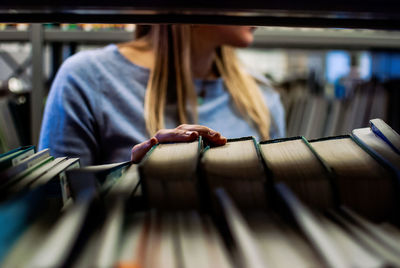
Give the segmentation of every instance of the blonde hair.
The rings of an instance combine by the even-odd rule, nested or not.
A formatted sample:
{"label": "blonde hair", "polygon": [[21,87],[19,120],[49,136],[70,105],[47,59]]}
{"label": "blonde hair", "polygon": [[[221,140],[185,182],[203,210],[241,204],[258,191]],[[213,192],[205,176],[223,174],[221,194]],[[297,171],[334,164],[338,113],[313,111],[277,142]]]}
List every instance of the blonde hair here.
{"label": "blonde hair", "polygon": [[[190,40],[191,30],[189,25],[154,25],[152,26],[137,26],[136,35],[137,40],[143,38],[151,44],[155,57],[154,67],[151,72],[146,92],[144,108],[145,114],[146,127],[149,133],[153,135],[160,129],[164,128],[164,112],[166,104],[174,102],[177,108],[176,115],[180,123],[197,123],[197,98],[194,87],[190,59],[191,59]],[[215,63],[217,70],[223,79],[224,83],[241,115],[250,122],[254,124],[263,139],[269,139],[269,132],[271,121],[269,112],[260,89],[253,77],[243,71],[237,59],[232,47],[222,46],[216,50],[216,59]],[[189,106],[190,110],[186,110]]]}

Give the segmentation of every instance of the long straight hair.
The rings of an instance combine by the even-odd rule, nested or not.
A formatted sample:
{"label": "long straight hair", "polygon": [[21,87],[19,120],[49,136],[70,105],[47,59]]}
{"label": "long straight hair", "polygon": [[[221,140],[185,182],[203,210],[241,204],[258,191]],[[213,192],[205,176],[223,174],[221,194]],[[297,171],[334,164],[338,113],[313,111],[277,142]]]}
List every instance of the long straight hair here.
{"label": "long straight hair", "polygon": [[[164,113],[167,102],[176,104],[176,115],[180,124],[197,123],[197,98],[194,87],[191,65],[191,30],[189,25],[138,25],[136,29],[136,39],[145,39],[151,46],[155,55],[154,67],[151,71],[146,93],[144,106],[146,127],[150,135],[154,135],[158,130],[164,128]],[[271,122],[269,110],[264,101],[261,91],[254,78],[245,72],[240,66],[233,48],[227,46],[217,47],[215,63],[216,68],[233,100],[235,105],[243,117],[255,126],[263,139],[269,139],[269,131]]]}

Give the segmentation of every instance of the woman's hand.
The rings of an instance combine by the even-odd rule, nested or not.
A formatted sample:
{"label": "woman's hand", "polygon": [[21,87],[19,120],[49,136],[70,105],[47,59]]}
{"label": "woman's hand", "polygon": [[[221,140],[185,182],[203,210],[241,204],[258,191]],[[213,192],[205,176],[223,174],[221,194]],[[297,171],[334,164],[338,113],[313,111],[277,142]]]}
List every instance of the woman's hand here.
{"label": "woman's hand", "polygon": [[210,144],[217,146],[223,145],[226,143],[227,139],[217,132],[207,127],[199,125],[193,125],[183,124],[173,129],[162,129],[157,132],[155,136],[146,141],[136,145],[132,148],[131,155],[131,161],[138,164],[144,156],[154,145],[158,143],[173,142],[188,142],[196,140],[200,136]]}

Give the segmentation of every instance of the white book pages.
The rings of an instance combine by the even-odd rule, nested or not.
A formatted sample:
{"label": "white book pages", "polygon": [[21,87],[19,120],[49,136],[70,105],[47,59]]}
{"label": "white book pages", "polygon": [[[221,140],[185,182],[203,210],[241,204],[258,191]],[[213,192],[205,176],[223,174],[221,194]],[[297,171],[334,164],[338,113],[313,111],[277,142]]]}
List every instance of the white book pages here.
{"label": "white book pages", "polygon": [[[343,137],[324,140],[314,141],[310,143],[313,148],[320,157],[329,167],[335,171],[336,177],[336,182],[342,203],[370,219],[378,221],[387,219],[392,216],[396,202],[393,174],[359,146],[351,137]],[[357,195],[355,195],[355,189],[357,189]]]}
{"label": "white book pages", "polygon": [[200,153],[201,139],[193,142],[173,143],[159,144],[153,147],[146,155],[139,166],[141,176],[146,189],[150,207],[157,208],[188,208],[198,206],[197,188],[196,187],[198,158]]}
{"label": "white book pages", "polygon": [[149,154],[145,160],[141,164],[144,175],[145,174],[146,178],[158,180],[180,180],[184,174],[186,179],[191,179],[196,170],[199,153],[199,141],[193,141],[195,142],[181,143],[177,143],[159,144],[149,152]]}
{"label": "white book pages", "polygon": [[262,165],[260,161],[256,145],[253,138],[245,138],[237,140],[230,140],[223,146],[214,147],[206,150],[201,160],[201,165],[208,183],[211,189],[215,189],[221,187],[225,189],[240,208],[251,207],[266,207],[267,202],[264,187],[266,179]]}
{"label": "white book pages", "polygon": [[328,170],[323,165],[302,138],[298,139],[292,139],[279,142],[262,143],[259,145],[262,156],[273,176],[275,182],[283,182],[297,194],[303,202],[314,207],[324,209],[332,207],[334,201],[332,187],[329,178]]}

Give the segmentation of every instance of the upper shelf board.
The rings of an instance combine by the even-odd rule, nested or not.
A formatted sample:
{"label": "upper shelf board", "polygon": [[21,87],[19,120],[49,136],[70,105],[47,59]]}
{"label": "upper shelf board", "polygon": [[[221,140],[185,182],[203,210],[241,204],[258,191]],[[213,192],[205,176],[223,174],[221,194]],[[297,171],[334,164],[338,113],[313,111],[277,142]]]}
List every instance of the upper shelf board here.
{"label": "upper shelf board", "polygon": [[13,0],[0,2],[0,22],[31,22],[76,23],[173,23],[249,25],[282,26],[319,27],[387,29],[400,29],[400,12],[398,0],[365,0],[361,2],[353,0],[319,1],[304,0],[300,1],[279,0],[281,1],[239,0],[200,0],[189,1],[175,0],[81,0],[65,0],[51,1]]}

